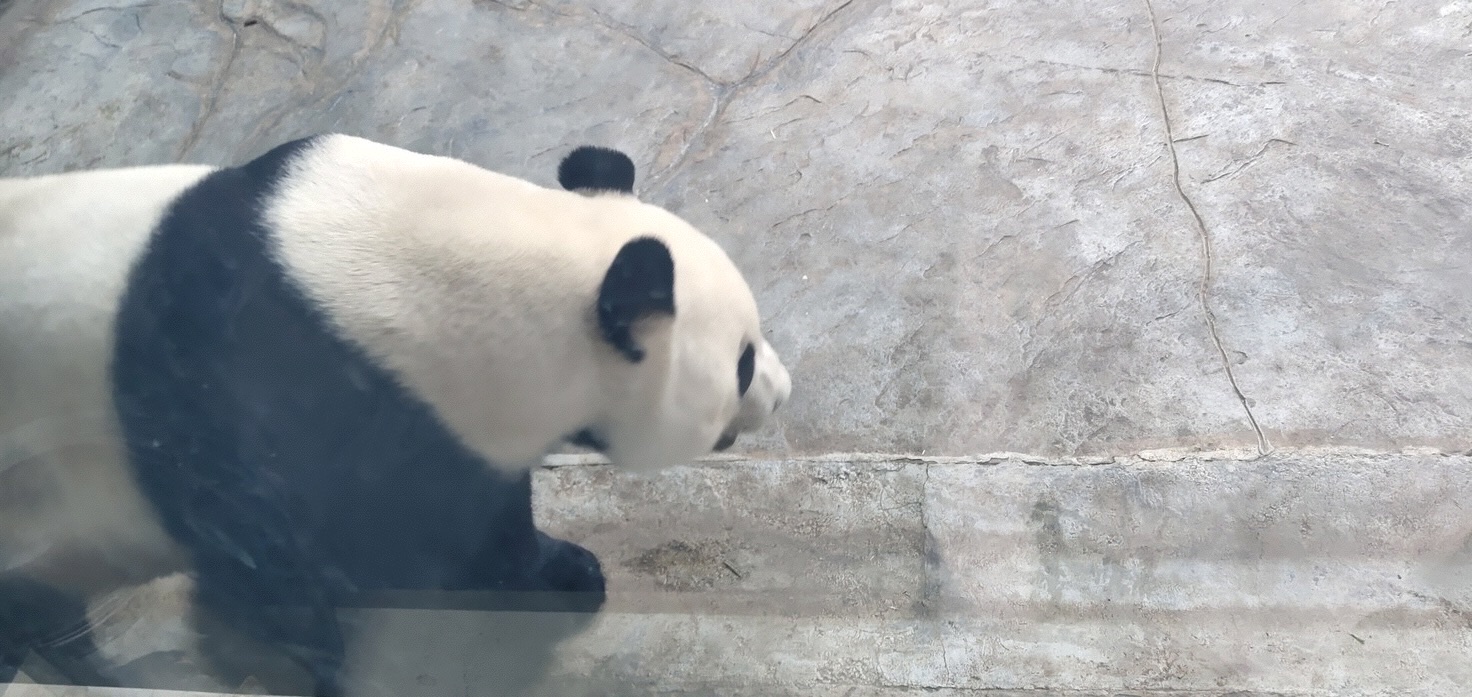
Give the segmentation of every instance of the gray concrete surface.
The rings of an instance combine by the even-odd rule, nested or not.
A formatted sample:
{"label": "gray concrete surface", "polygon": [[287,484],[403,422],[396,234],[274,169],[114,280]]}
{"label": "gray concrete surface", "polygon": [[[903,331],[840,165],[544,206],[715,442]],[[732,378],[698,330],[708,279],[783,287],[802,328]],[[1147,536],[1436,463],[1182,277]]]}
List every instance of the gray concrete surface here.
{"label": "gray concrete surface", "polygon": [[[1472,499],[1471,459],[1427,456],[1302,457],[1247,462],[1193,459],[1170,463],[1130,459],[1095,466],[1042,465],[1020,461],[774,461],[685,469],[654,479],[615,476],[604,469],[558,468],[544,478],[550,527],[587,543],[604,558],[619,593],[593,631],[572,641],[546,695],[607,694],[610,673],[623,694],[842,694],[862,686],[897,695],[930,689],[1143,692],[1185,689],[1190,694],[1455,695],[1472,681],[1472,522],[1464,503]],[[600,681],[583,693],[567,686],[590,675]]]}
{"label": "gray concrete surface", "polygon": [[[562,651],[544,694],[893,695],[1464,695],[1472,676],[1472,112],[1472,5],[1462,0],[912,2],[844,0],[742,3],[588,0],[420,0],[298,3],[285,0],[0,0],[0,175],[163,161],[237,162],[287,138],[330,129],[459,157],[550,184],[558,156],[583,141],[624,147],[641,165],[640,194],[677,210],[725,244],[749,274],[796,384],[780,425],[741,446],[737,457],[642,478],[574,464],[541,472],[538,492],[547,526],[595,548],[612,573],[611,610]],[[487,677],[485,630],[517,619],[483,614],[380,612],[361,652],[366,686],[424,695],[475,692]],[[114,632],[108,650],[129,656],[187,635],[161,601],[148,616]]]}

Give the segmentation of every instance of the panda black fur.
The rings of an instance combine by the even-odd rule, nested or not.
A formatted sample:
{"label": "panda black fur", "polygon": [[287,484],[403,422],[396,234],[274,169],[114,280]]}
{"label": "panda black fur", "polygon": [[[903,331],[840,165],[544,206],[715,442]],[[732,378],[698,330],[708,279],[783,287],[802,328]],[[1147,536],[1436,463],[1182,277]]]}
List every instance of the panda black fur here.
{"label": "panda black fur", "polygon": [[[355,593],[388,590],[568,591],[562,609],[594,610],[603,602],[603,577],[595,556],[577,545],[545,536],[532,523],[529,468],[563,440],[603,450],[616,465],[665,467],[729,444],[739,432],[758,427],[791,391],[787,372],[762,336],[750,289],[718,246],[671,214],[632,198],[633,164],[617,151],[581,148],[559,166],[562,193],[455,161],[337,135],[294,140],[236,169],[177,166],[89,172],[0,182],[0,387],[21,398],[0,406],[0,437],[42,424],[11,456],[46,471],[66,520],[0,508],[0,575],[83,596],[185,567],[194,572],[199,604],[238,630],[286,649],[312,673],[317,694],[339,694],[344,643],[333,611]],[[34,607],[44,593],[0,599],[0,607]]]}

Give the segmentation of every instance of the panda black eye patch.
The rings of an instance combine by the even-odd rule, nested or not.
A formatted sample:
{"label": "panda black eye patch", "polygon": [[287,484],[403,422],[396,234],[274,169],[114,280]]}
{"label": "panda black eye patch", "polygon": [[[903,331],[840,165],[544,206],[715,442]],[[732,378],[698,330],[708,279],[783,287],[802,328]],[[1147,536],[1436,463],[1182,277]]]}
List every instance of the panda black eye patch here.
{"label": "panda black eye patch", "polygon": [[738,386],[739,395],[744,397],[754,378],[755,349],[753,344],[748,342],[738,362],[737,368]]}

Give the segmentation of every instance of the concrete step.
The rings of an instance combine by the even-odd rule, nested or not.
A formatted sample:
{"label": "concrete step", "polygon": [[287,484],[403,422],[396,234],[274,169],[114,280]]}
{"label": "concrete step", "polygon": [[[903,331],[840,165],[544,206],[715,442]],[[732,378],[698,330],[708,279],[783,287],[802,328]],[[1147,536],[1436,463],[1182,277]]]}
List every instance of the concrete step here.
{"label": "concrete step", "polygon": [[[1165,462],[1133,457],[1091,464],[1048,464],[1012,456],[948,459],[853,457],[708,463],[645,476],[578,464],[539,471],[536,494],[543,526],[594,549],[602,558],[612,588],[607,611],[546,659],[547,680],[531,692],[539,697],[598,695],[1162,695],[1333,695],[1337,697],[1462,695],[1472,680],[1472,460],[1467,455],[1284,452],[1258,460],[1188,456]],[[346,613],[363,634],[354,649],[355,682],[362,695],[486,695],[518,671],[538,670],[544,658],[519,648],[554,619],[544,615],[443,610],[377,610]],[[168,643],[143,631],[149,625],[178,638],[177,610],[143,622],[134,617],[105,649],[124,660]]]}

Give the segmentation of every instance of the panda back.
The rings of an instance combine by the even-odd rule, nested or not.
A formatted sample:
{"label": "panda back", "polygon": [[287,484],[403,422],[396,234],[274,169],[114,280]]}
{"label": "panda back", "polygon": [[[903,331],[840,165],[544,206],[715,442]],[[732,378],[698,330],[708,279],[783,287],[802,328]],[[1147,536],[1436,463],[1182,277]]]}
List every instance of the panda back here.
{"label": "panda back", "polygon": [[165,209],[175,197],[210,171],[208,167],[168,166],[73,173],[3,181],[0,187],[0,384],[8,398],[0,401],[0,435],[40,418],[54,418],[57,408],[72,409],[106,403],[105,371],[115,316],[132,267],[146,246]]}
{"label": "panda back", "polygon": [[106,326],[114,313],[131,267],[141,253],[170,202],[212,169],[208,167],[186,165],[90,171],[21,179],[0,180],[0,314],[7,322],[0,330],[0,337],[16,341],[21,336],[35,338],[38,330],[45,334],[47,326],[71,332],[76,322]]}
{"label": "panda back", "polygon": [[111,406],[108,367],[117,310],[133,264],[143,252],[169,203],[212,169],[198,166],[166,166],[91,171],[0,181],[0,395],[0,486],[28,491],[25,497],[0,497],[0,569],[16,567],[38,550],[58,548],[72,542],[86,544],[120,559],[151,556],[169,545],[134,488],[122,454]]}
{"label": "panda back", "polygon": [[0,388],[8,397],[0,402],[0,436],[36,420],[107,403],[105,373],[115,316],[133,264],[142,253],[169,202],[211,170],[207,167],[168,166],[71,173],[24,179],[0,180]]}

